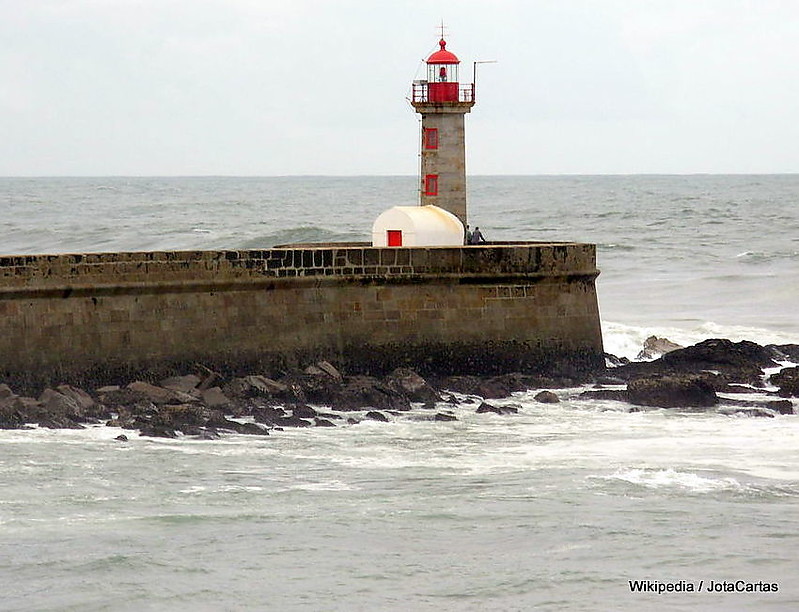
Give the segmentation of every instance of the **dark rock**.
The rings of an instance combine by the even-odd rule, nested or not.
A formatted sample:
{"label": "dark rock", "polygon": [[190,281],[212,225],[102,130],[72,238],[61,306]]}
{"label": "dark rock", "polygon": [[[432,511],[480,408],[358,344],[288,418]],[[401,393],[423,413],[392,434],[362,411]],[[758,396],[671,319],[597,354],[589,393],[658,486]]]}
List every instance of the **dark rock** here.
{"label": "dark rock", "polygon": [[778,413],[782,415],[789,415],[794,413],[793,403],[789,400],[778,400],[772,401],[766,403],[765,407]]}
{"label": "dark rock", "polygon": [[321,418],[315,418],[314,422],[316,427],[335,427],[335,424],[331,421],[327,419]]}
{"label": "dark rock", "polygon": [[628,402],[629,400],[628,394],[626,390],[596,389],[598,390],[590,390],[582,392],[579,396],[582,399],[609,400],[624,402]]}
{"label": "dark rock", "polygon": [[274,399],[278,398],[285,402],[304,404],[312,403],[317,404],[330,404],[332,398],[336,397],[341,388],[341,383],[321,371],[315,375],[299,372],[295,372],[280,380],[286,389],[282,392],[273,394]]}
{"label": "dark rock", "polygon": [[718,398],[712,386],[707,381],[700,377],[691,375],[674,375],[670,376],[656,376],[636,379],[629,382],[627,391],[628,401],[637,405],[667,408],[694,407],[710,407],[718,404]]}
{"label": "dark rock", "polygon": [[596,378],[596,385],[625,385],[626,381],[620,378],[611,376],[604,376]]}
{"label": "dark rock", "polygon": [[219,432],[213,429],[199,428],[198,429],[197,433],[193,434],[197,439],[204,440],[217,440],[221,438],[221,436]]}
{"label": "dark rock", "polygon": [[476,413],[488,413],[490,412],[498,414],[502,414],[500,408],[491,404],[487,402],[481,402],[477,409],[476,408]]}
{"label": "dark rock", "polygon": [[240,423],[233,421],[229,421],[229,423],[233,423],[233,431],[240,434],[249,435],[255,435],[264,436],[269,435],[268,429],[259,424],[250,422]]}
{"label": "dark rock", "polygon": [[444,422],[457,421],[457,417],[455,415],[448,413],[444,413],[440,412],[435,414],[434,419],[436,421]]}
{"label": "dark rock", "polygon": [[321,361],[316,364],[309,366],[304,372],[312,376],[324,376],[328,377],[339,384],[343,381],[343,377],[339,371],[331,364],[327,361]]}
{"label": "dark rock", "polygon": [[121,391],[121,387],[118,385],[107,385],[95,389],[94,391],[97,396],[116,392]]}
{"label": "dark rock", "polygon": [[518,413],[518,408],[511,406],[498,406],[490,404],[486,402],[482,402],[476,410],[477,413],[494,413],[500,415],[504,415]]}
{"label": "dark rock", "polygon": [[745,383],[757,386],[762,383],[763,368],[777,365],[772,359],[770,350],[752,342],[744,341],[736,343],[725,339],[710,339],[686,348],[674,350],[651,362],[633,362],[613,368],[613,375],[627,380],[659,374],[686,374],[715,373],[715,380],[707,379],[719,387],[731,382]]}
{"label": "dark rock", "polygon": [[778,372],[769,377],[769,382],[780,388],[778,394],[782,397],[790,397],[792,396],[799,397],[799,366],[784,368]]}
{"label": "dark rock", "polygon": [[157,416],[159,413],[159,408],[153,403],[145,399],[143,399],[133,403],[129,406],[121,409],[120,415],[127,412],[138,417],[143,417],[147,418]]}
{"label": "dark rock", "polygon": [[288,391],[288,387],[284,384],[260,375],[250,375],[240,378],[235,378],[224,386],[223,391],[226,396],[240,399],[258,397],[265,397],[269,398],[282,396]]}
{"label": "dark rock", "polygon": [[3,383],[0,386],[0,402],[5,399],[10,398],[16,397],[11,388],[7,384]]}
{"label": "dark rock", "polygon": [[0,400],[0,428],[5,429],[29,429],[27,424],[39,421],[42,414],[42,408],[40,403],[35,399],[30,397],[11,395]]}
{"label": "dark rock", "polygon": [[85,390],[66,384],[61,384],[55,388],[61,394],[73,400],[78,405],[82,415],[95,415],[100,407],[93,397]]}
{"label": "dark rock", "polygon": [[195,401],[195,398],[187,394],[157,386],[151,384],[143,381],[136,381],[127,385],[126,389],[136,394],[141,397],[150,401],[157,405],[173,403],[178,404],[188,402]]}
{"label": "dark rock", "polygon": [[197,387],[199,386],[202,380],[199,376],[192,374],[187,375],[171,377],[160,381],[159,385],[163,388],[195,396],[199,394]]}
{"label": "dark rock", "polygon": [[111,409],[119,409],[123,407],[127,407],[139,401],[147,401],[144,395],[135,391],[117,386],[113,385],[99,388],[95,391],[100,402],[106,405]]}
{"label": "dark rock", "polygon": [[572,386],[576,383],[573,379],[564,377],[558,378],[511,373],[487,378],[482,378],[475,376],[451,376],[436,381],[438,387],[466,395],[476,395],[484,399],[501,399],[509,397],[515,392],[544,387],[555,388],[563,388]]}
{"label": "dark rock", "polygon": [[732,342],[726,339],[709,339],[688,347],[670,353],[664,357],[667,362],[674,363],[702,363],[712,366],[716,365],[723,366],[730,365],[734,366],[755,364],[761,367],[771,367],[776,365],[765,347],[749,341]]}
{"label": "dark rock", "polygon": [[480,381],[480,379],[476,376],[450,376],[436,381],[436,385],[440,388],[465,395],[473,395]]}
{"label": "dark rock", "polygon": [[331,395],[324,401],[317,401],[313,403],[320,403],[331,406],[337,410],[345,411],[360,410],[366,408],[373,408],[381,410],[393,410],[408,411],[411,407],[408,398],[394,390],[377,379],[369,376],[354,376],[346,379],[343,385],[338,386]]}
{"label": "dark rock", "polygon": [[648,360],[656,358],[678,349],[684,348],[680,345],[672,342],[665,338],[659,338],[656,336],[649,336],[644,342],[643,347],[635,359],[642,360]]}
{"label": "dark rock", "polygon": [[607,368],[614,368],[619,366],[626,365],[630,363],[630,359],[623,357],[618,357],[609,353],[604,353],[604,357]]}
{"label": "dark rock", "polygon": [[223,411],[219,409],[205,409],[202,415],[200,424],[218,429],[226,429],[230,431],[235,431],[239,425],[239,423],[228,419]]}
{"label": "dark rock", "polygon": [[273,425],[286,416],[286,412],[281,408],[269,406],[262,406],[252,410],[252,415],[256,421],[268,425]]}
{"label": "dark rock", "polygon": [[558,397],[555,393],[545,390],[541,391],[534,396],[535,401],[542,403],[552,404],[561,402]]}
{"label": "dark rock", "polygon": [[316,366],[312,365],[307,367],[304,371],[304,373],[313,376],[326,376],[325,372]]}
{"label": "dark rock", "polygon": [[256,397],[260,394],[249,384],[243,378],[237,377],[227,382],[222,389],[224,396],[238,400],[243,400]]}
{"label": "dark rock", "polygon": [[312,425],[311,421],[292,416],[288,416],[278,419],[274,424],[281,427],[308,427]]}
{"label": "dark rock", "polygon": [[177,434],[175,430],[163,423],[150,422],[152,423],[144,423],[140,428],[140,435],[149,437],[176,438]]}
{"label": "dark rock", "polygon": [[118,441],[122,441],[124,442],[128,441],[128,437],[124,434],[117,435],[114,439]]}
{"label": "dark rock", "polygon": [[776,414],[772,411],[764,408],[751,407],[753,408],[733,407],[723,407],[718,410],[718,413],[729,416],[742,416],[755,417],[774,418]]}
{"label": "dark rock", "polygon": [[83,427],[80,423],[84,418],[80,405],[70,397],[51,389],[45,389],[39,398],[37,408],[34,404],[29,404],[28,417],[43,427],[54,429],[82,429]]}
{"label": "dark rock", "polygon": [[376,411],[369,411],[365,414],[365,418],[368,419],[383,422],[388,422],[389,420],[383,413]]}
{"label": "dark rock", "polygon": [[318,415],[317,411],[313,408],[309,406],[302,404],[293,404],[286,407],[292,411],[292,416],[296,418],[305,419],[311,419],[317,417]]}
{"label": "dark rock", "polygon": [[[146,399],[140,399],[133,404],[126,406],[119,406],[117,416],[108,422],[107,426],[116,426],[128,429],[139,429],[142,435],[171,438],[176,437],[178,432],[191,436],[212,437],[217,430],[247,434],[268,435],[268,430],[257,423],[242,423],[226,418],[225,414],[218,409],[212,409],[197,403],[175,404],[171,403],[158,406]],[[133,393],[129,390],[123,390],[127,393]]]}
{"label": "dark rock", "polygon": [[202,402],[209,408],[214,409],[228,409],[234,405],[229,398],[225,396],[220,387],[211,387],[201,391]]}
{"label": "dark rock", "polygon": [[71,419],[61,416],[46,416],[37,420],[40,427],[51,429],[85,429],[84,425]]}
{"label": "dark rock", "polygon": [[[311,401],[306,391],[306,386],[302,384],[299,380],[291,380],[286,382],[286,391],[281,395],[286,401],[294,403],[307,403]],[[322,377],[308,377],[308,378],[320,381],[325,379]],[[312,385],[307,385],[309,389]]]}
{"label": "dark rock", "polygon": [[180,404],[176,405],[166,405],[159,408],[160,417],[173,425],[178,429],[182,429],[182,426],[187,425],[205,426],[215,420],[217,420],[221,426],[220,417],[226,422],[223,415],[220,411],[199,405],[195,404]]}
{"label": "dark rock", "polygon": [[795,363],[799,363],[799,345],[795,344],[787,344],[785,345],[768,345],[766,348],[772,351],[772,358],[779,361],[791,361]]}
{"label": "dark rock", "polygon": [[515,389],[506,378],[499,377],[495,377],[490,379],[480,381],[474,391],[475,394],[485,399],[501,399],[510,397]]}
{"label": "dark rock", "polygon": [[65,417],[77,422],[82,418],[83,414],[81,406],[72,398],[57,391],[48,388],[43,391],[38,400],[41,405],[45,415],[51,415],[59,417]]}
{"label": "dark rock", "polygon": [[202,364],[197,363],[193,365],[197,372],[197,376],[201,378],[201,382],[197,386],[197,390],[201,392],[213,386],[218,386],[220,381],[224,378],[218,373],[214,371]]}
{"label": "dark rock", "polygon": [[[234,420],[228,419],[221,410],[216,409],[209,410],[204,426],[215,430],[229,431],[241,434],[254,435],[268,435],[268,430],[260,424],[248,422],[242,423]],[[181,428],[184,433],[187,433],[187,429]]]}
{"label": "dark rock", "polygon": [[142,422],[147,422],[148,419],[144,418],[140,418],[133,415],[129,411],[125,410],[120,413],[106,422],[106,426],[111,427],[117,427],[130,430],[137,429]]}
{"label": "dark rock", "polygon": [[0,429],[25,429],[27,422],[24,413],[20,411],[13,401],[4,402],[0,400]]}
{"label": "dark rock", "polygon": [[421,376],[413,370],[406,368],[397,368],[385,379],[385,383],[389,388],[413,402],[426,403],[442,401],[439,393]]}
{"label": "dark rock", "polygon": [[337,382],[342,382],[343,378],[342,374],[330,363],[327,361],[321,361],[316,364],[317,368],[326,374],[330,377]]}

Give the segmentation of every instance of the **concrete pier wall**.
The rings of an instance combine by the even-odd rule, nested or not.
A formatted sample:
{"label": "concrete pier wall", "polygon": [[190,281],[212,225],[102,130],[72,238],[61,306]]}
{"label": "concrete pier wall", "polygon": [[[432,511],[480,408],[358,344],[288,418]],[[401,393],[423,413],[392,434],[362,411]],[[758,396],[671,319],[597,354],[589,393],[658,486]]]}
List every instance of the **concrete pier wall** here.
{"label": "concrete pier wall", "polygon": [[521,243],[457,247],[375,248],[362,244],[300,245],[263,250],[158,252],[0,256],[0,379],[32,382],[99,381],[142,371],[170,371],[194,362],[231,370],[257,367],[269,372],[325,358],[350,372],[379,373],[406,364],[425,372],[458,373],[547,372],[598,367],[602,362],[602,343],[595,285],[597,273],[594,245]]}

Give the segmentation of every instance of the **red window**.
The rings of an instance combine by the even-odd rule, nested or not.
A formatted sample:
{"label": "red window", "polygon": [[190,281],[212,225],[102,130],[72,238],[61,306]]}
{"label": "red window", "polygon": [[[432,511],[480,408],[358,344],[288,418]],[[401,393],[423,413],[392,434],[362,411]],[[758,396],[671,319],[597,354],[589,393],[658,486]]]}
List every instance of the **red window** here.
{"label": "red window", "polygon": [[387,230],[387,246],[392,247],[397,247],[402,246],[402,230]]}
{"label": "red window", "polygon": [[438,175],[431,174],[425,176],[424,191],[425,195],[431,195],[433,196],[438,195]]}
{"label": "red window", "polygon": [[431,150],[438,149],[438,128],[424,128],[424,149]]}

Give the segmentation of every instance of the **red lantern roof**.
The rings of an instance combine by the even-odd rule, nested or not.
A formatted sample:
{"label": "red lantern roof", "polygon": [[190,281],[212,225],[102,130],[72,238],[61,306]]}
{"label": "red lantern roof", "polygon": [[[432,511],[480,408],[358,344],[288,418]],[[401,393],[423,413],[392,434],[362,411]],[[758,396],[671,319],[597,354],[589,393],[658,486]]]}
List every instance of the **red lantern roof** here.
{"label": "red lantern roof", "polygon": [[439,41],[440,49],[429,56],[427,63],[429,64],[460,64],[459,59],[452,53],[446,50],[446,42],[443,38]]}

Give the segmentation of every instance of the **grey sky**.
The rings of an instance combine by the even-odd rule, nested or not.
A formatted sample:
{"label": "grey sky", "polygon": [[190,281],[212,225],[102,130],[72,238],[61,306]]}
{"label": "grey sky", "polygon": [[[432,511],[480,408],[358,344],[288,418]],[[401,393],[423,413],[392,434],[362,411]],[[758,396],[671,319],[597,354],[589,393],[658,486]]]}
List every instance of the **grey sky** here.
{"label": "grey sky", "polygon": [[387,0],[0,0],[0,175],[166,175],[415,174],[418,120],[405,99],[421,60],[436,48],[438,22],[445,21],[449,47],[462,61],[461,82],[471,81],[472,60],[499,60],[479,69],[478,103],[467,118],[468,173],[478,174],[799,172],[799,2],[792,0]]}

